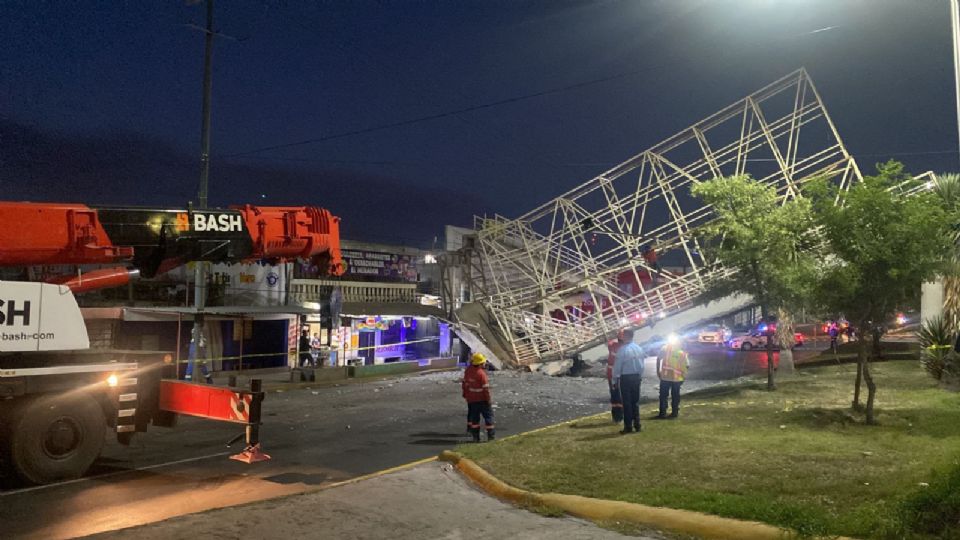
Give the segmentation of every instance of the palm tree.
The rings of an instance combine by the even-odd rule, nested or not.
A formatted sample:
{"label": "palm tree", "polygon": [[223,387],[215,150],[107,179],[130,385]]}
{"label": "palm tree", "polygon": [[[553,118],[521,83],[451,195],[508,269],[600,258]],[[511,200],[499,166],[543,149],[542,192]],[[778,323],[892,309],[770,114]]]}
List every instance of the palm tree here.
{"label": "palm tree", "polygon": [[[944,296],[943,317],[951,329],[960,327],[960,230],[955,228],[954,237],[954,250],[949,256],[947,269],[943,277]],[[950,173],[935,176],[931,187],[933,192],[939,197],[948,211],[954,219],[960,219],[960,174]]]}

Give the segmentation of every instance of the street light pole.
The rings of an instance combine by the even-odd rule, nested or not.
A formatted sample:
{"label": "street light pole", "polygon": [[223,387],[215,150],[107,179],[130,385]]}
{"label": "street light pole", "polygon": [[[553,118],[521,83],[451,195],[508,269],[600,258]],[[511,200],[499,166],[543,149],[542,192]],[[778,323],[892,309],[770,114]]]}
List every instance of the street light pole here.
{"label": "street light pole", "polygon": [[[212,54],[214,34],[213,27],[213,14],[214,4],[213,0],[206,0],[206,13],[205,46],[202,106],[201,145],[201,168],[198,192],[198,210],[206,210],[208,202],[208,192],[210,141],[211,108],[212,68]],[[194,274],[195,286],[195,308],[194,325],[192,336],[194,354],[188,356],[189,363],[188,372],[192,378],[195,371],[197,358],[206,358],[206,349],[203,332],[203,310],[206,298],[206,264],[201,261],[196,261]]]}
{"label": "street light pole", "polygon": [[960,150],[960,9],[958,9],[958,0],[950,0],[949,4],[952,35],[952,46],[955,81],[955,95],[957,111],[958,135],[958,150]]}
{"label": "street light pole", "polygon": [[202,109],[201,144],[201,170],[198,194],[199,209],[207,209],[208,197],[209,160],[210,146],[211,102],[212,72],[212,54],[214,33],[213,32],[213,0],[206,0],[206,25]]}

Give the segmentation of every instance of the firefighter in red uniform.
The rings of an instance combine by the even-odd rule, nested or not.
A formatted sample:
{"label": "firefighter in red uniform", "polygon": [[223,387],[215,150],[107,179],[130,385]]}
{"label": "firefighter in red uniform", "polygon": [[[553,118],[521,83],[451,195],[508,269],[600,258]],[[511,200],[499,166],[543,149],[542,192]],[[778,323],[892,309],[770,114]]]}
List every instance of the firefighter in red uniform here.
{"label": "firefighter in red uniform", "polygon": [[623,406],[619,387],[614,384],[612,375],[615,362],[616,355],[623,341],[623,329],[618,332],[617,338],[609,340],[607,344],[608,352],[606,374],[610,396],[611,412],[613,422],[618,423],[622,421],[623,413]]}
{"label": "firefighter in red uniform", "polygon": [[480,418],[483,417],[488,441],[495,439],[494,420],[490,392],[489,380],[484,367],[486,360],[484,355],[480,353],[474,353],[471,358],[471,364],[465,371],[462,386],[462,394],[468,405],[467,423],[474,442],[480,442]]}

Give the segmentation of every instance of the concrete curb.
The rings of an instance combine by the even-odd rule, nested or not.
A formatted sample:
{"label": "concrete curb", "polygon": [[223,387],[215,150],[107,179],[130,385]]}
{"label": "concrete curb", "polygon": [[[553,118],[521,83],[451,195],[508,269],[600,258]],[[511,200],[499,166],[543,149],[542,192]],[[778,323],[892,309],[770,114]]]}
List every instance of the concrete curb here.
{"label": "concrete curb", "polygon": [[397,466],[384,469],[349,479],[317,487],[317,488],[304,491],[297,494],[300,495],[318,492],[371,479],[412,468],[424,464],[436,461],[439,457],[430,457],[410,462]]}
{"label": "concrete curb", "polygon": [[[492,496],[516,503],[536,503],[560,509],[574,516],[595,521],[619,521],[666,530],[712,540],[779,540],[796,537],[796,533],[767,524],[720,517],[692,511],[648,506],[635,503],[597,499],[579,496],[549,493],[543,494],[526,491],[509,485],[487,472],[471,460],[451,451],[444,451],[439,456],[439,460],[451,463],[464,475]],[[842,537],[832,537],[841,540],[852,540]]]}

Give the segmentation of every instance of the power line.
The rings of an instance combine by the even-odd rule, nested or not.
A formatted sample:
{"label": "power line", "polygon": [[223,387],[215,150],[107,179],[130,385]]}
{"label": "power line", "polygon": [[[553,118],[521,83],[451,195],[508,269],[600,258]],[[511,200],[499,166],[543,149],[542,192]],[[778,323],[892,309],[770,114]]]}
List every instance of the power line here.
{"label": "power line", "polygon": [[240,159],[309,163],[338,164],[358,165],[397,166],[451,165],[461,166],[472,165],[507,166],[538,165],[546,165],[566,167],[596,167],[609,166],[615,162],[568,162],[564,163],[550,162],[502,160],[498,161],[467,160],[355,160],[308,158],[277,157],[271,156],[239,156]]}
{"label": "power line", "polygon": [[482,104],[404,120],[353,130],[346,131],[320,137],[293,142],[262,147],[236,153],[223,155],[222,158],[230,158],[246,156],[263,152],[300,146],[333,140],[351,136],[370,133],[459,115],[554,94],[556,94],[641,74],[648,70],[638,69],[605,77],[522,95],[512,97]]}
{"label": "power line", "polygon": [[[290,158],[249,157],[259,153],[313,144],[400,127],[451,117],[456,117],[462,121],[468,122],[460,115],[536,98],[570,91],[650,72],[668,63],[668,61],[648,68],[631,70],[595,79],[516,96],[481,104],[403,120],[335,133],[303,140],[260,147],[220,156],[222,158],[273,159],[280,161],[294,161],[370,165],[414,165],[416,162],[403,162],[384,160],[361,161],[345,160],[317,160]],[[957,150],[947,151],[903,152],[886,154],[878,153],[856,154],[860,156],[875,156],[879,155],[898,156],[937,154],[958,154]],[[283,11],[278,11],[281,16],[293,22],[302,29],[312,31],[316,29],[304,24],[301,20],[290,17]],[[353,52],[366,57],[368,64],[381,64],[355,46]],[[816,30],[810,34],[837,28],[833,26]],[[564,166],[592,166],[592,164],[570,164]],[[536,163],[542,166],[546,163]]]}
{"label": "power line", "polygon": [[[565,92],[651,72],[668,65],[682,54],[677,53],[668,58],[663,58],[661,62],[646,68],[636,69],[586,81],[526,94],[519,95],[495,101],[429,115],[352,130],[345,131],[323,136],[292,142],[260,147],[240,152],[222,155],[221,158],[232,158],[248,156],[264,152],[318,143],[405,126],[451,117],[456,117],[462,121],[470,123],[459,115],[536,98]],[[282,17],[294,21],[296,25],[305,30],[314,31],[312,27],[305,26],[301,20],[290,18],[284,11],[278,11]],[[368,56],[367,59],[370,64],[376,61]],[[705,43],[707,40],[701,39],[698,43]],[[363,54],[358,48],[356,52]]]}
{"label": "power line", "polygon": [[[488,166],[515,166],[546,165],[558,167],[608,167],[621,163],[612,161],[594,162],[549,162],[506,160],[494,161],[460,160],[359,160],[285,157],[275,156],[236,156],[242,159],[263,161],[330,164],[339,165],[403,166],[451,165],[456,166],[481,165]],[[850,154],[854,157],[860,158],[882,156],[888,157],[926,155],[941,155],[958,154],[958,150],[931,150],[927,151],[879,152]],[[776,162],[775,158],[746,158],[752,162]]]}

